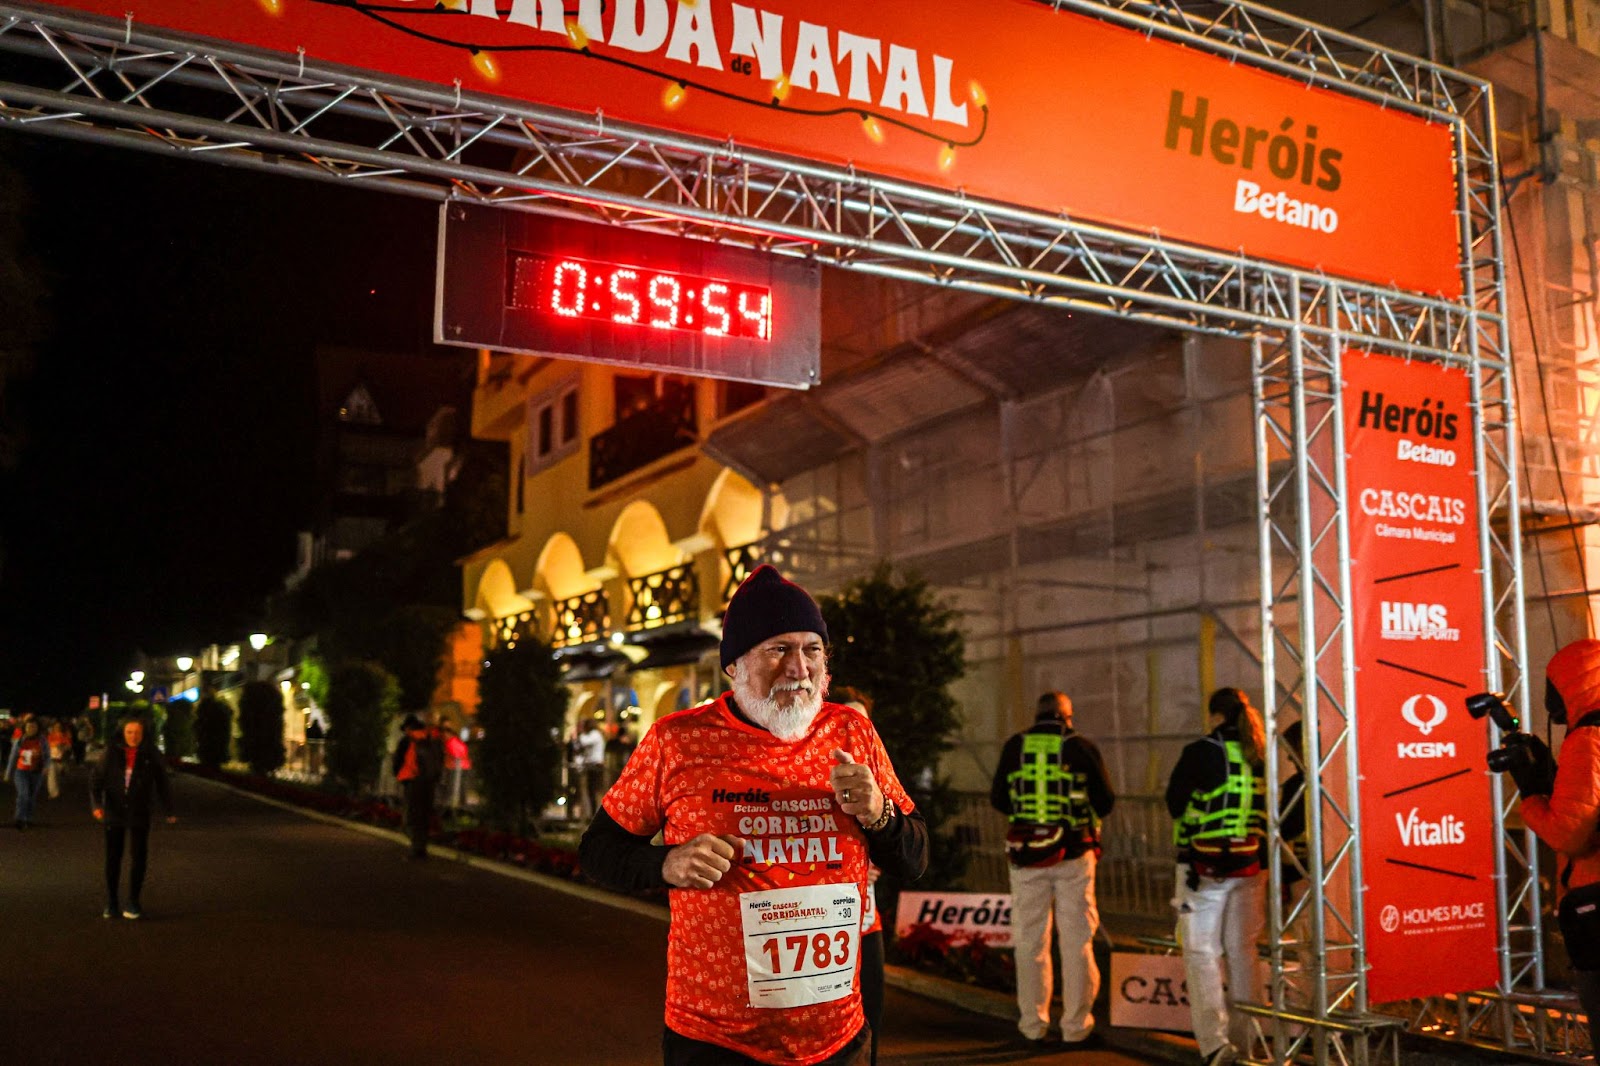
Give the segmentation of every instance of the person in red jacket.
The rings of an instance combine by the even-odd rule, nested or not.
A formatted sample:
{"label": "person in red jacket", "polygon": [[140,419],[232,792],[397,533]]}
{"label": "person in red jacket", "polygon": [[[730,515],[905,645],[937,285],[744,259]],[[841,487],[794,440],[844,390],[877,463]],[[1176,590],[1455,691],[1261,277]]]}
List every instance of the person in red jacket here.
{"label": "person in red jacket", "polygon": [[444,745],[440,731],[430,727],[416,714],[409,714],[402,724],[402,735],[392,757],[392,767],[397,781],[402,786],[405,802],[405,820],[411,844],[409,858],[416,860],[426,859],[428,838],[433,816],[434,796],[443,772],[444,760]]}
{"label": "person in red jacket", "polygon": [[1521,808],[1524,823],[1562,858],[1560,881],[1565,899],[1560,907],[1563,937],[1573,963],[1576,991],[1588,1017],[1592,1043],[1600,1036],[1600,927],[1574,925],[1571,904],[1582,898],[1577,894],[1587,886],[1600,885],[1600,834],[1596,834],[1600,811],[1600,713],[1600,639],[1577,640],[1560,649],[1547,665],[1546,707],[1552,720],[1569,727],[1549,795],[1529,794],[1537,789],[1524,787]]}

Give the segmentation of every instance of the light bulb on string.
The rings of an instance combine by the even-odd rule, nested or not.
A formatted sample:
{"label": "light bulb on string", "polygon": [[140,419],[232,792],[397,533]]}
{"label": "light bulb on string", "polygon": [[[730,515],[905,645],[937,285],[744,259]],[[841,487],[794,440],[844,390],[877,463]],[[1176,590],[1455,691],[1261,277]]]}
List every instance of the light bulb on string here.
{"label": "light bulb on string", "polygon": [[863,115],[863,131],[871,142],[880,145],[884,143],[885,137],[883,128],[876,118],[869,115]]}
{"label": "light bulb on string", "polygon": [[264,9],[267,14],[273,16],[277,16],[282,14],[283,6],[282,0],[258,0],[260,7]]}
{"label": "light bulb on string", "polygon": [[981,109],[987,109],[988,104],[988,100],[986,92],[976,80],[969,82],[969,95],[973,102]]}
{"label": "light bulb on string", "polygon": [[940,150],[938,158],[938,167],[941,172],[947,172],[954,167],[956,160],[956,150],[953,144],[946,143]]}
{"label": "light bulb on string", "polygon": [[667,84],[662,93],[661,101],[664,108],[669,111],[674,111],[681,107],[687,96],[687,88],[682,82],[672,81]]}
{"label": "light bulb on string", "polygon": [[473,67],[481,76],[490,81],[497,81],[499,77],[499,71],[492,55],[487,52],[473,49],[471,62]]}
{"label": "light bulb on string", "polygon": [[566,23],[566,34],[572,47],[578,50],[587,50],[590,42],[587,33],[577,19],[569,19]]}
{"label": "light bulb on string", "polygon": [[771,87],[771,97],[774,103],[781,103],[785,101],[790,92],[791,82],[786,72],[773,81]]}

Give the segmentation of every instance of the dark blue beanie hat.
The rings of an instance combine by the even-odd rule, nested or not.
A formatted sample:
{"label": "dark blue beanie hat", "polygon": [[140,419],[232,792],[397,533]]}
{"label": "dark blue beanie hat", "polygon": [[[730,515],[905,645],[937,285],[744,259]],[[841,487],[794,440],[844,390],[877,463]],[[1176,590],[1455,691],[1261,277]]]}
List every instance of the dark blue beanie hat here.
{"label": "dark blue beanie hat", "polygon": [[724,618],[720,652],[721,667],[725,670],[753,647],[772,637],[791,632],[815,632],[826,642],[828,638],[827,629],[818,605],[805,589],[787,580],[771,565],[761,564],[738,588],[730,600]]}

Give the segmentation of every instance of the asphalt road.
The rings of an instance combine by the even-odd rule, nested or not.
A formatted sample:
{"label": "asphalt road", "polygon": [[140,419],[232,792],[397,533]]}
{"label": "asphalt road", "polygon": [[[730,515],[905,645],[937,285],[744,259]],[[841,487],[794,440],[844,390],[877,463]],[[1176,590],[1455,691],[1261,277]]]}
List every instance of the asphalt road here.
{"label": "asphalt road", "polygon": [[[0,1061],[27,1066],[38,1063],[508,1063],[643,1066],[659,1062],[667,926],[662,921],[448,861],[404,862],[402,846],[270,806],[194,778],[177,778],[180,823],[153,829],[144,921],[102,920],[102,832],[90,818],[82,773],[66,780],[61,799],[42,803],[37,826],[23,833],[11,828],[11,788],[0,791]],[[891,1066],[1017,1063],[1129,1064],[1143,1061],[1113,1052],[1041,1053],[1015,1045],[1010,1024],[890,989],[880,1063]]]}

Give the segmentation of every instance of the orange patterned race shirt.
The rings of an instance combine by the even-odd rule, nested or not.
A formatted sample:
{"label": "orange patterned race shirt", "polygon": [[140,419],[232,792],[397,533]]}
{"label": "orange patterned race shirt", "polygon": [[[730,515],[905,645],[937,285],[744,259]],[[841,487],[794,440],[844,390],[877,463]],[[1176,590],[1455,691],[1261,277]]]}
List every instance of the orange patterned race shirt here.
{"label": "orange patterned race shirt", "polygon": [[904,814],[914,810],[869,719],[851,708],[825,702],[806,737],[786,742],[734,715],[724,695],[715,701],[666,716],[651,728],[602,803],[613,819],[631,834],[650,835],[662,830],[666,844],[679,845],[702,833],[738,836],[743,843],[733,868],[711,889],[672,889],[665,1024],[683,1036],[736,1050],[763,1063],[815,1064],[842,1049],[864,1024],[857,975],[862,902],[867,892],[868,843],[859,823],[836,804],[829,781],[835,747],[870,767],[884,795]]}

